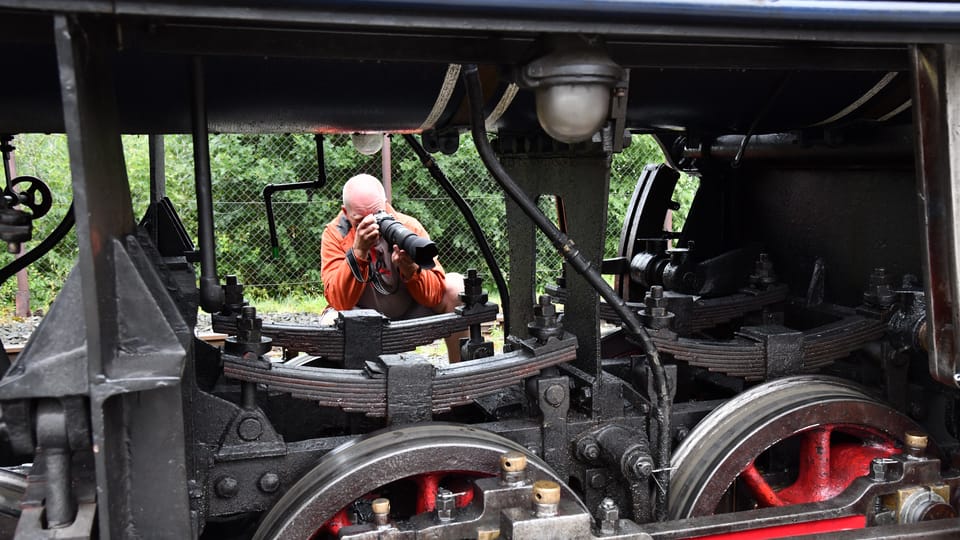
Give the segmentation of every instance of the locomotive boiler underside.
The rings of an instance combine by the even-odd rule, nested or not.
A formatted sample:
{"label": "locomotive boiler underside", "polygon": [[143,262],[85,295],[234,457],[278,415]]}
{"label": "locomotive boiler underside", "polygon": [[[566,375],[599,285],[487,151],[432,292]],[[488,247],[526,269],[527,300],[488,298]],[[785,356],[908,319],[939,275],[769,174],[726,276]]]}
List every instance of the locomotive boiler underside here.
{"label": "locomotive boiler underside", "polygon": [[[79,260],[41,326],[1,379],[0,532],[14,538],[734,538],[829,534],[842,538],[958,535],[958,295],[956,140],[960,6],[941,2],[566,2],[183,2],[135,1],[63,3],[0,1],[0,34],[5,80],[0,86],[0,134],[67,133]],[[211,133],[393,134],[408,141],[431,167],[430,153],[454,153],[467,131],[505,196],[510,258],[469,274],[458,313],[398,322],[364,310],[345,312],[329,327],[265,325],[244,297],[242,278],[218,275],[207,136]],[[147,134],[162,149],[162,134],[192,133],[199,221],[195,247],[155,177],[147,216],[133,216],[120,135]],[[603,254],[609,195],[610,162],[635,133],[655,136],[666,160],[645,168],[627,205],[616,257]],[[0,206],[0,240],[19,243],[38,207],[8,180]],[[464,362],[436,368],[411,350],[462,329]],[[698,188],[682,231],[663,230],[680,173],[696,176]],[[550,242],[564,258],[564,274],[551,284],[536,282],[536,242]],[[197,340],[193,332],[201,308],[229,338],[221,349]],[[497,354],[478,329],[501,312],[505,325],[503,351]],[[555,223],[539,212],[535,201],[544,194],[563,202]],[[284,361],[264,356],[273,346],[285,349]],[[487,302],[492,277],[502,305]]]}

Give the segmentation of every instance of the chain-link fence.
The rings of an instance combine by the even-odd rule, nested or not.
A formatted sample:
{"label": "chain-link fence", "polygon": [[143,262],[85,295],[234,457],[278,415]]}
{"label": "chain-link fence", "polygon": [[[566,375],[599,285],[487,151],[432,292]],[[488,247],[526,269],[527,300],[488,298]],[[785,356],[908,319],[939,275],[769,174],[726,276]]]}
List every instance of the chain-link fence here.
{"label": "chain-link fence", "polygon": [[[342,184],[351,176],[363,172],[382,177],[382,155],[365,156],[356,152],[347,136],[333,136],[324,141],[326,185],[318,189],[277,192],[273,197],[279,253],[275,256],[271,249],[263,193],[265,185],[317,180],[318,159],[313,135],[214,135],[210,141],[218,267],[218,275],[235,274],[255,297],[321,296],[320,239],[324,226],[339,213]],[[393,139],[391,166],[393,204],[399,211],[418,217],[438,246],[440,260],[448,271],[464,272],[472,266],[487,274],[481,252],[462,215],[399,137]],[[465,135],[455,156],[435,155],[438,164],[471,207],[503,271],[509,269],[504,196],[481,162],[469,136]],[[43,239],[69,205],[69,169],[64,136],[19,137],[19,174],[33,174],[50,182],[55,192],[55,211],[36,226],[34,245]],[[614,256],[626,208],[638,177],[646,164],[663,162],[660,150],[649,137],[634,137],[632,146],[615,157],[611,171],[606,256]],[[192,145],[188,136],[166,136],[165,141],[166,190],[191,234],[196,233],[196,204],[194,196]],[[142,216],[148,203],[149,190],[147,141],[145,136],[124,136],[124,145],[135,213]],[[68,269],[62,261],[75,258],[76,244],[71,241],[58,248],[53,260],[31,272],[31,279],[45,280],[47,289],[62,281]],[[560,269],[560,258],[545,239],[538,247],[537,280],[541,287],[555,279]],[[543,197],[539,205],[551,219],[557,218],[553,198]],[[11,286],[8,282],[1,291],[12,300]]]}

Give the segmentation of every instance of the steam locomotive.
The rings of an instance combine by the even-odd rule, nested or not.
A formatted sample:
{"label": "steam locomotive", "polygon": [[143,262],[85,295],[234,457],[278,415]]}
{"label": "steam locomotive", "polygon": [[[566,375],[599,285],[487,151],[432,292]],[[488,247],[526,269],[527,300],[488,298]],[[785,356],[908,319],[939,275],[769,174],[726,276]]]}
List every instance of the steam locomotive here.
{"label": "steam locomotive", "polygon": [[[0,133],[63,132],[69,141],[74,210],[49,239],[1,270],[3,279],[39,257],[74,227],[80,251],[76,267],[29,344],[0,379],[2,536],[16,538],[655,538],[766,538],[807,535],[841,538],[957,537],[960,302],[958,128],[960,4],[928,1],[795,0],[515,1],[124,0],[76,2],[0,0],[0,41],[6,82],[0,86]],[[209,133],[402,133],[442,183],[430,153],[456,151],[460,134],[470,130],[484,163],[505,194],[510,249],[509,286],[492,255],[484,272],[500,291],[501,305],[491,304],[479,273],[468,274],[458,313],[394,322],[367,311],[347,311],[330,327],[266,325],[244,297],[242,279],[217,273],[208,139]],[[602,258],[611,160],[637,132],[655,135],[668,161],[645,169],[629,202],[616,258]],[[197,247],[164,194],[161,134],[192,133],[198,215]],[[42,180],[7,176],[0,210],[0,239],[15,246],[29,238],[50,197]],[[124,133],[150,134],[155,146],[150,208],[142,220],[133,214],[120,137]],[[457,330],[469,330],[462,363],[437,368],[411,350]],[[699,177],[699,188],[682,231],[663,230],[680,171]],[[552,283],[535,282],[537,233],[563,255],[565,272]],[[222,348],[194,337],[198,309],[211,313],[216,328],[231,334]],[[502,311],[506,337],[498,354],[478,329]],[[535,203],[540,194],[566,201],[556,220],[546,219]],[[273,346],[300,353],[278,361],[265,355]]]}

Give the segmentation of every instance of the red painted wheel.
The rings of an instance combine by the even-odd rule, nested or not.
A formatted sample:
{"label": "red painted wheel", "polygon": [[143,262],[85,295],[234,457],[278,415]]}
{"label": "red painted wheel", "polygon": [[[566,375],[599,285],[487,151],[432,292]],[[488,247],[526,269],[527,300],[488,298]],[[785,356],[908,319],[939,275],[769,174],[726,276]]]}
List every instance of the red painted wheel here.
{"label": "red painted wheel", "polygon": [[[527,453],[521,445],[493,433],[467,426],[448,424],[421,424],[385,430],[351,441],[326,454],[318,463],[287,491],[262,520],[253,540],[298,540],[335,534],[335,530],[354,522],[352,514],[358,510],[362,520],[368,519],[365,508],[373,498],[384,497],[390,500],[391,520],[400,520],[432,509],[440,486],[461,494],[455,501],[458,506],[467,505],[474,494],[472,479],[497,474],[500,468],[500,457],[508,451]],[[526,475],[529,480],[550,480],[561,485],[564,498],[580,502],[577,497],[538,457],[526,455]]]}
{"label": "red painted wheel", "polygon": [[446,489],[453,493],[456,507],[463,508],[469,505],[474,499],[473,479],[491,475],[470,471],[436,471],[416,475],[392,482],[362,496],[340,510],[318,530],[313,539],[337,538],[342,527],[371,521],[371,502],[377,498],[384,497],[391,501],[391,516],[395,519],[405,519],[417,514],[434,511],[436,507],[436,498],[440,489]]}
{"label": "red painted wheel", "polygon": [[694,428],[676,451],[672,463],[674,469],[669,511],[673,518],[700,516],[759,507],[778,506],[829,500],[843,491],[857,478],[867,474],[872,459],[900,453],[899,443],[906,431],[920,429],[912,420],[866,394],[862,389],[843,380],[816,376],[799,376],[776,380],[755,387],[717,408]]}

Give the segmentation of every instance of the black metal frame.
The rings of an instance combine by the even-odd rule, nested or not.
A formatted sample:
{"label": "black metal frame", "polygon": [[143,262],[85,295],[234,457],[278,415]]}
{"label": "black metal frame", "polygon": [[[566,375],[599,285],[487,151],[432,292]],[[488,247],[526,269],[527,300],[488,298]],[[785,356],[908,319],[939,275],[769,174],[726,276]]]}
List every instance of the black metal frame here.
{"label": "black metal frame", "polygon": [[[553,144],[524,118],[512,120],[520,133],[503,132],[494,149],[486,139],[483,120],[495,64],[519,65],[536,56],[540,32],[604,35],[613,59],[628,67],[637,87],[639,68],[756,70],[782,81],[776,71],[910,73],[914,103],[930,372],[951,391],[958,386],[957,298],[960,293],[954,200],[956,46],[910,44],[953,41],[960,35],[960,11],[953,4],[917,2],[893,19],[862,1],[835,2],[831,11],[800,1],[765,12],[735,1],[696,3],[681,19],[663,4],[576,2],[536,9],[526,1],[449,9],[430,1],[417,13],[367,2],[306,7],[303,2],[185,5],[179,2],[22,2],[0,0],[0,26],[14,42],[55,51],[60,105],[31,123],[15,112],[2,116],[14,128],[63,129],[69,142],[79,254],[77,267],[20,360],[0,382],[0,399],[14,451],[34,457],[35,473],[46,473],[27,490],[18,538],[48,538],[47,526],[61,526],[59,537],[87,537],[96,518],[101,539],[160,531],[178,538],[195,537],[212,519],[269,510],[323,455],[382,423],[357,416],[339,415],[333,423],[350,424],[350,434],[283,441],[273,402],[257,383],[336,409],[337,396],[304,389],[307,369],[274,367],[260,356],[269,343],[315,353],[344,367],[317,385],[365,385],[353,409],[394,425],[418,424],[500,391],[524,412],[520,419],[474,424],[475,429],[501,434],[544,460],[562,479],[575,478],[585,487],[588,506],[611,492],[645,510],[649,499],[646,474],[659,478],[658,518],[664,517],[672,441],[717,403],[671,405],[678,375],[659,364],[659,350],[705,365],[704,347],[729,352],[730,343],[657,332],[650,336],[636,313],[641,304],[620,299],[599,275],[607,201],[611,140],[574,146]],[[347,313],[337,327],[319,330],[263,325],[243,303],[234,279],[221,287],[216,265],[207,133],[213,124],[254,127],[270,110],[232,115],[209,97],[205,76],[219,54],[253,62],[265,54],[291,59],[482,63],[465,69],[471,113],[449,105],[444,116],[452,128],[472,125],[482,157],[511,198],[508,204],[514,294],[509,319],[530,322],[530,339],[510,341],[504,355],[437,371],[418,358],[392,354],[495,317],[496,309],[484,305],[414,323],[387,323],[371,313]],[[165,58],[183,69],[184,95],[171,101],[194,111],[168,124],[194,134],[201,268],[199,292],[182,229],[164,233],[155,222],[152,239],[136,230],[120,137],[128,119],[121,115],[119,50]],[[839,356],[881,337],[888,314],[885,310],[850,316],[839,332],[860,341],[822,344],[819,327],[805,335],[763,321],[737,338],[752,340],[735,358],[750,361],[751,372],[723,372],[743,378],[771,378],[822,365],[802,364],[809,347],[820,346]],[[630,534],[668,538],[725,532],[752,525],[868,511],[886,479],[860,480],[841,502],[648,525]],[[671,155],[713,173],[734,154],[748,167],[784,141],[750,135],[767,113],[765,105],[750,121],[731,129],[740,139],[716,139],[711,147],[677,139]],[[565,302],[564,334],[549,302],[532,305],[534,225],[545,233],[577,273],[557,293]],[[777,289],[714,300],[668,299],[666,305],[689,322],[688,331],[704,330],[783,300]],[[601,317],[624,323],[651,368],[632,361],[612,366],[601,357]],[[217,328],[235,334],[223,357],[192,337],[197,305],[218,312],[226,301],[229,314],[214,317]],[[596,480],[629,452],[635,465],[648,463],[647,437],[656,443],[657,468],[629,479],[641,487]],[[552,192],[578,204],[567,204],[564,233],[547,221],[528,198]],[[151,206],[162,206],[162,146],[152,139]],[[908,484],[942,481],[929,461],[904,463],[913,476],[895,479]],[[156,251],[162,234],[173,234],[180,249]],[[529,531],[528,516],[508,513],[515,531]],[[930,530],[919,525],[871,532],[895,535]],[[858,163],[876,154],[847,152],[840,157]],[[939,523],[936,532],[956,531],[955,520]],[[631,127],[624,97],[618,121]],[[268,130],[300,129],[314,118],[301,125],[267,125]],[[391,123],[399,129],[413,121],[406,116]],[[144,129],[159,134],[167,123]]]}

